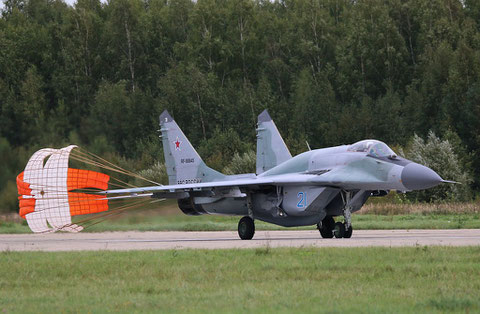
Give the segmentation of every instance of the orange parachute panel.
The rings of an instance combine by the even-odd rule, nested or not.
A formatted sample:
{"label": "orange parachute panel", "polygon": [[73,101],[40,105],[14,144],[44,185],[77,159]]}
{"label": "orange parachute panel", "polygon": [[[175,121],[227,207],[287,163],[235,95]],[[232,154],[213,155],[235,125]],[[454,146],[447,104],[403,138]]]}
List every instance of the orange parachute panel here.
{"label": "orange parachute panel", "polygon": [[34,212],[35,204],[35,199],[33,198],[23,198],[24,195],[31,195],[31,193],[30,184],[23,181],[24,179],[24,171],[17,176],[16,180],[18,193],[20,196],[18,197],[19,201],[19,214],[23,219],[28,214],[32,212]]}
{"label": "orange parachute panel", "polygon": [[19,215],[23,218],[25,218],[25,215],[30,214],[28,213],[34,212],[35,204],[35,199],[33,198],[24,199],[21,195],[18,199],[19,199],[19,206],[20,210],[19,211]]}
{"label": "orange parachute panel", "polygon": [[[67,178],[67,187],[68,191],[87,188],[94,188],[104,190],[108,189],[108,182],[110,178],[109,176],[101,173],[87,170],[69,168]],[[104,196],[81,193],[68,192],[68,196],[71,216],[89,214],[101,212],[108,210],[108,201]]]}
{"label": "orange parachute panel", "polygon": [[108,200],[104,196],[81,193],[69,192],[68,195],[71,216],[79,215],[90,214],[101,212],[108,210]]}
{"label": "orange parachute panel", "polygon": [[31,193],[30,184],[23,181],[24,179],[24,172],[22,172],[17,176],[16,180],[18,193],[20,195],[30,195]]}
{"label": "orange parachute panel", "polygon": [[108,189],[108,182],[110,178],[108,175],[93,171],[77,169],[69,168],[67,176],[67,190],[70,191],[77,189],[90,188],[95,188],[99,189],[104,190]]}

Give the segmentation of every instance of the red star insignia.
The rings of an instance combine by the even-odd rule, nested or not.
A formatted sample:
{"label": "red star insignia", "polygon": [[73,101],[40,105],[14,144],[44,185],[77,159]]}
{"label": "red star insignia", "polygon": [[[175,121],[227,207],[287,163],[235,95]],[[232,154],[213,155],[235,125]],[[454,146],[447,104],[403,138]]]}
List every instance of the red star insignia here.
{"label": "red star insignia", "polygon": [[177,136],[176,141],[172,142],[175,144],[175,150],[180,150],[180,148],[181,140],[180,142]]}

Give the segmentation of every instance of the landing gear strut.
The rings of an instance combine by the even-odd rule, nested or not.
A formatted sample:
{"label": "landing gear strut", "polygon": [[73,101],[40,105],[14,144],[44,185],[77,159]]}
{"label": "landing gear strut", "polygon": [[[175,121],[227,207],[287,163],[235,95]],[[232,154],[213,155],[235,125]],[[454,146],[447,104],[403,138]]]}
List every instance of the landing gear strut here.
{"label": "landing gear strut", "polygon": [[[339,231],[339,235],[342,235],[339,237],[350,238],[351,238],[353,231],[352,225],[351,222],[352,203],[353,193],[348,191],[344,191],[342,195],[343,200],[345,205],[343,209],[344,222],[343,227],[343,233]],[[357,195],[362,195],[362,191],[358,191]],[[334,235],[338,238],[336,234]]]}
{"label": "landing gear strut", "polygon": [[255,226],[254,222],[252,218],[248,216],[244,216],[239,222],[238,227],[238,231],[239,237],[243,240],[249,240],[253,238],[255,231]]}
{"label": "landing gear strut", "polygon": [[332,216],[326,216],[317,226],[321,234],[322,238],[351,238],[353,231],[351,222],[352,204],[354,204],[357,198],[362,196],[364,191],[360,191],[355,194],[350,191],[341,191],[341,196],[344,204],[343,209],[344,223],[340,222],[335,222]]}
{"label": "landing gear strut", "polygon": [[335,238],[343,238],[345,234],[345,224],[340,222],[336,222],[335,225],[333,233],[334,233]]}
{"label": "landing gear strut", "polygon": [[349,229],[345,228],[344,236],[342,237],[347,238],[351,238],[353,232],[353,228],[351,224],[348,228]]}

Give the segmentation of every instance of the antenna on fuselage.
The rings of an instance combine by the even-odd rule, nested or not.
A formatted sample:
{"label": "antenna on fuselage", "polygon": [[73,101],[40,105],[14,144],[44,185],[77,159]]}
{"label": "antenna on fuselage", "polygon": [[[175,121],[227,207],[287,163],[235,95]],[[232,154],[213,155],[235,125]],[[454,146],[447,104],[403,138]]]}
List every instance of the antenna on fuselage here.
{"label": "antenna on fuselage", "polygon": [[311,151],[310,145],[309,145],[308,141],[306,141],[306,145],[307,145],[309,151]]}

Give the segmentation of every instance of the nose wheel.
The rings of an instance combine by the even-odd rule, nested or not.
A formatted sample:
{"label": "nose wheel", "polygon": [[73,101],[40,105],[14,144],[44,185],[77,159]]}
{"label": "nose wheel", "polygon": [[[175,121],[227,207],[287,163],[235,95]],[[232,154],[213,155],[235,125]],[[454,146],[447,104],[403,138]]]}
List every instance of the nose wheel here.
{"label": "nose wheel", "polygon": [[243,240],[249,240],[253,238],[255,231],[255,225],[253,220],[251,217],[245,216],[239,221],[238,226],[238,231],[239,237]]}

